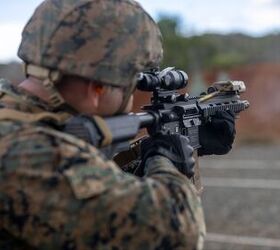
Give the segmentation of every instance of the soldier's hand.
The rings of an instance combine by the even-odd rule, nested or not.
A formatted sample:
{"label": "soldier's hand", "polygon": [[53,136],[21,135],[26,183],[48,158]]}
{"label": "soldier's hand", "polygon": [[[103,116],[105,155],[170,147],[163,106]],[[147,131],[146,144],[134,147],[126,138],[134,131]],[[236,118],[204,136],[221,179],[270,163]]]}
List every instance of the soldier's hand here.
{"label": "soldier's hand", "polygon": [[181,173],[190,178],[194,175],[194,167],[195,161],[193,157],[193,148],[190,146],[188,138],[179,134],[175,134],[173,135],[158,135],[154,137],[150,137],[146,139],[141,142],[141,154],[142,166],[145,166],[145,163],[148,158],[156,155],[160,155],[165,157],[169,159]]}
{"label": "soldier's hand", "polygon": [[218,155],[222,155],[227,153],[231,150],[232,146],[235,136],[236,132],[235,127],[235,114],[231,111],[218,111],[205,126],[201,126],[199,129],[199,136],[200,140],[201,148],[198,149],[198,154],[199,156],[215,154]]}

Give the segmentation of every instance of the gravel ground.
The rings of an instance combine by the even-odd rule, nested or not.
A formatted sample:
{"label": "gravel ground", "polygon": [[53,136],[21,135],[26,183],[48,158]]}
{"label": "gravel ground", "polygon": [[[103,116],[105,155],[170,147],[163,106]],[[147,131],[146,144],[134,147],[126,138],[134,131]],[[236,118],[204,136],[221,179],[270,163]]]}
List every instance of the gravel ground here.
{"label": "gravel ground", "polygon": [[265,247],[261,246],[260,247],[254,246],[249,246],[233,244],[220,244],[209,242],[208,241],[205,247],[205,250],[274,250],[278,248]]}
{"label": "gravel ground", "polygon": [[[200,164],[202,175],[202,181],[214,178],[218,183],[221,177],[223,182],[228,179],[230,180],[234,179],[242,183],[247,182],[261,182],[267,184],[266,188],[261,187],[255,188],[243,188],[232,186],[225,186],[221,187],[213,185],[205,185],[202,197],[208,232],[222,235],[274,239],[280,241],[280,188],[276,188],[270,188],[270,183],[279,184],[280,187],[280,146],[251,146],[234,148],[231,153],[225,156],[221,156],[201,157]],[[256,242],[255,246],[249,244],[223,243],[212,241],[206,241],[205,250],[228,250],[232,249],[239,250],[255,250],[280,249],[276,246],[258,246],[260,243]]]}

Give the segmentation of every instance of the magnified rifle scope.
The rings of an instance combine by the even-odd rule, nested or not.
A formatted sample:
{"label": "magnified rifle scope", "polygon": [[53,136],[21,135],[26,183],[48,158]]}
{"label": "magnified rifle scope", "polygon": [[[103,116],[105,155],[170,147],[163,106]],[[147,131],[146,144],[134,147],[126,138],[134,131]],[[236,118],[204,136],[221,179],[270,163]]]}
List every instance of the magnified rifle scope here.
{"label": "magnified rifle scope", "polygon": [[153,70],[147,72],[143,72],[138,75],[138,79],[137,88],[138,89],[142,91],[153,91],[157,89],[171,90],[180,89],[186,87],[188,83],[188,74],[183,71],[174,69],[172,66],[161,71],[157,71]]}

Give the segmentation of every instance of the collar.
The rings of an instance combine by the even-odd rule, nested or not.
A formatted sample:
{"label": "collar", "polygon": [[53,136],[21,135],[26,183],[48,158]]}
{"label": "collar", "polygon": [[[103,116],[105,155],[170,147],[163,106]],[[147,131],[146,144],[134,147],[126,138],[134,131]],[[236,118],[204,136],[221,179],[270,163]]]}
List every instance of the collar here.
{"label": "collar", "polygon": [[0,79],[0,101],[2,105],[0,106],[7,108],[13,108],[22,111],[27,112],[36,113],[44,111],[52,112],[53,111],[51,107],[44,101],[38,97],[35,96],[23,89],[18,87],[7,80],[3,79]]}
{"label": "collar", "polygon": [[55,110],[42,100],[41,99],[18,87],[6,80],[0,79],[0,120],[7,119],[24,121],[25,122],[30,122],[47,121],[45,120],[51,121],[55,124],[60,125],[70,118],[73,114],[65,109]]}

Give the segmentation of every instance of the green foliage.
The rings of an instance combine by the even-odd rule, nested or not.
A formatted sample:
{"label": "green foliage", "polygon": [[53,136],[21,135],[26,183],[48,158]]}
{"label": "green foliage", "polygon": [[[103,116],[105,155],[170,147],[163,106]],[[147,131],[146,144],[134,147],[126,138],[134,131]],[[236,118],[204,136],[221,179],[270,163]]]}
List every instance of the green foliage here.
{"label": "green foliage", "polygon": [[162,63],[162,67],[170,66],[171,65],[183,69],[190,73],[195,72],[214,69],[219,69],[226,70],[232,67],[238,66],[250,63],[267,62],[280,62],[280,44],[279,42],[280,34],[276,35],[270,35],[258,38],[240,34],[218,35],[220,34],[205,34],[198,36],[187,37],[180,33],[180,22],[179,18],[173,17],[163,16],[158,23],[163,36],[164,54],[164,59]]}
{"label": "green foliage", "polygon": [[164,33],[165,37],[173,36],[178,34],[179,24],[180,21],[179,20],[177,17],[171,17],[173,18],[162,16],[161,17],[158,23],[158,24],[162,32]]}

